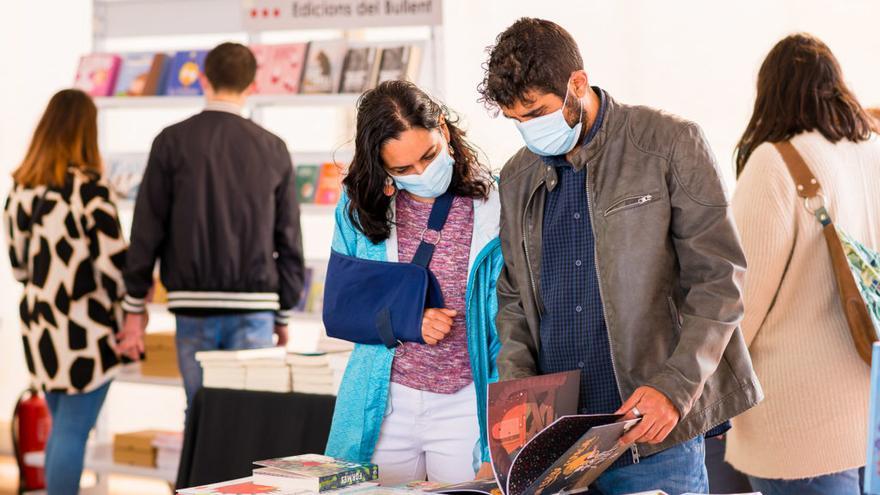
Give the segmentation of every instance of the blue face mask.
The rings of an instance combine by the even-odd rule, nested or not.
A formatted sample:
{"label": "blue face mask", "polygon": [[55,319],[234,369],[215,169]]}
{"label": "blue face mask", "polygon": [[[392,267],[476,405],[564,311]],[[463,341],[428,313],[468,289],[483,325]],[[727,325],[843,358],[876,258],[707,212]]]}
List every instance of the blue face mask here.
{"label": "blue face mask", "polygon": [[517,122],[516,126],[523,138],[528,148],[537,155],[546,156],[564,155],[573,149],[581,133],[583,122],[583,108],[581,104],[581,113],[578,123],[571,128],[564,118],[563,110],[567,104],[568,91],[563,105],[559,110],[524,122]]}
{"label": "blue face mask", "polygon": [[448,150],[448,145],[445,145],[443,149],[437,156],[425,169],[422,174],[415,175],[393,176],[392,177],[398,189],[403,189],[416,196],[426,198],[437,198],[447,191],[452,180],[454,160]]}

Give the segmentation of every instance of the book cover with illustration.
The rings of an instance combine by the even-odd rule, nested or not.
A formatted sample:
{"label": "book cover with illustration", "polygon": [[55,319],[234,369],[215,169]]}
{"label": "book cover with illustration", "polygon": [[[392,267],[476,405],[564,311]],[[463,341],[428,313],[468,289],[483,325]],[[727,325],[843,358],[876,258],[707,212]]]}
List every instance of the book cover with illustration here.
{"label": "book cover with illustration", "polygon": [[139,96],[156,95],[160,93],[160,86],[168,56],[163,53],[142,52],[144,53],[131,53],[123,55],[121,64],[114,91],[114,96]]}
{"label": "book cover with illustration", "polygon": [[176,494],[185,495],[270,495],[299,495],[301,492],[282,491],[281,489],[271,486],[255,484],[250,477],[233,480],[196,487],[177,490]]}
{"label": "book cover with illustration", "polygon": [[111,95],[116,82],[121,62],[121,58],[117,54],[97,53],[81,56],[74,84],[74,87],[83,91],[94,97],[105,97]]}
{"label": "book cover with illustration", "polygon": [[378,478],[378,469],[376,465],[367,463],[363,464],[344,461],[321,455],[313,454],[302,455],[258,461],[253,464],[259,466],[279,470],[289,475],[285,480],[286,487],[310,490],[317,492],[340,489],[361,483],[373,481]]}
{"label": "book cover with illustration", "polygon": [[375,46],[358,46],[349,48],[344,58],[342,78],[339,92],[359,94],[375,86],[378,75],[380,49]]}
{"label": "book cover with illustration", "polygon": [[871,495],[880,495],[880,343],[873,343],[871,377],[871,384],[869,418],[868,433],[867,460],[865,469],[864,486],[864,493]]}
{"label": "book cover with illustration", "polygon": [[204,94],[199,78],[204,68],[204,61],[207,54],[207,50],[190,50],[186,51],[180,51],[175,54],[169,65],[165,93],[170,96],[196,96]]}
{"label": "book cover with illustration", "polygon": [[379,67],[377,84],[385,81],[394,80],[406,80],[416,82],[421,61],[421,47],[418,45],[403,45],[399,46],[382,48]]}
{"label": "book cover with illustration", "polygon": [[118,198],[132,201],[136,199],[139,188],[142,181],[148,158],[147,153],[115,153],[109,155],[106,160],[106,169],[105,174],[107,182]]}
{"label": "book cover with illustration", "polygon": [[325,94],[337,92],[342,72],[342,66],[346,52],[347,44],[342,40],[333,40],[329,41],[316,41],[309,44],[300,92],[306,94]]}
{"label": "book cover with illustration", "polygon": [[319,166],[315,164],[304,164],[302,165],[296,165],[295,170],[296,191],[298,204],[307,204],[314,203],[320,172]]}
{"label": "book cover with illustration", "polygon": [[316,188],[314,203],[321,205],[336,205],[340,198],[341,194],[341,187],[342,175],[340,172],[340,167],[339,163],[329,162],[321,165]]}
{"label": "book cover with illustration", "polygon": [[623,453],[629,450],[629,446],[619,444],[620,437],[639,420],[625,421],[618,415],[576,415],[579,391],[580,375],[578,371],[566,372],[490,384],[488,391],[488,421],[490,456],[495,478],[457,484],[426,491],[443,494],[536,495],[563,493],[579,493],[588,491],[589,485]]}
{"label": "book cover with illustration", "polygon": [[299,93],[308,45],[307,43],[294,43],[279,45],[258,45],[251,48],[257,60],[257,73],[255,79],[255,92],[259,94],[295,94]]}

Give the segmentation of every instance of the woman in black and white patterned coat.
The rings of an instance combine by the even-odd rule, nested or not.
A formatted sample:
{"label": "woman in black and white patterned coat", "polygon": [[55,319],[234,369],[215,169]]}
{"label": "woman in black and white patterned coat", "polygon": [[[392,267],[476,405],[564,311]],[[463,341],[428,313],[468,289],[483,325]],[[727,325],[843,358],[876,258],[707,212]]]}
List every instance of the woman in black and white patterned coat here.
{"label": "woman in black and white patterned coat", "polygon": [[46,480],[49,494],[77,493],[82,470],[85,445],[113,377],[121,364],[116,335],[121,321],[120,306],[124,288],[121,272],[127,252],[116,209],[107,186],[100,180],[101,164],[97,142],[96,108],[89,96],[79,90],[63,90],[53,97],[37,127],[25,159],[13,175],[15,181],[4,211],[5,230],[14,277],[24,285],[20,308],[25,356],[34,384],[45,392],[54,425],[46,449]]}

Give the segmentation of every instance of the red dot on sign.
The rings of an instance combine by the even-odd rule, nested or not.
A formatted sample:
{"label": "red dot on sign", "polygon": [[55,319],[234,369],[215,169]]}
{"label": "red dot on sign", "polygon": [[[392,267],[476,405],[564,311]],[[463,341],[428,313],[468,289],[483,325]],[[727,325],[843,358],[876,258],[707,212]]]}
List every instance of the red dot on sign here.
{"label": "red dot on sign", "polygon": [[257,17],[258,13],[258,10],[256,9],[252,9],[250,14],[252,18],[253,17]]}
{"label": "red dot on sign", "polygon": [[279,8],[275,8],[273,12],[274,16],[275,17],[279,17],[281,12]]}
{"label": "red dot on sign", "polygon": [[267,9],[263,9],[262,13],[264,18],[269,16],[269,10]]}

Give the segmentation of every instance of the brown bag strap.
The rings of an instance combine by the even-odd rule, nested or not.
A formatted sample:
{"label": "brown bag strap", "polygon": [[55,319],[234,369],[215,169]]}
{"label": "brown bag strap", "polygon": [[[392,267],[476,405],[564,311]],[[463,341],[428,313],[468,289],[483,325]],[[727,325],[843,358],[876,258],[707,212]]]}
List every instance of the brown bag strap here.
{"label": "brown bag strap", "polygon": [[814,175],[799,153],[790,141],[775,143],[776,149],[781,155],[795,183],[798,195],[803,198],[810,198],[818,196],[821,187]]}
{"label": "brown bag strap", "polygon": [[[825,207],[824,198],[820,192],[821,186],[803,158],[790,141],[774,143],[777,150],[781,155],[795,183],[798,195],[804,199],[806,209],[814,215],[823,227],[823,233],[830,255],[841,302],[855,347],[861,358],[870,366],[873,340],[876,333],[865,302],[856,284],[841,242],[833,222]],[[814,209],[810,206],[812,198],[820,198],[819,206]]]}

